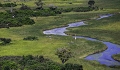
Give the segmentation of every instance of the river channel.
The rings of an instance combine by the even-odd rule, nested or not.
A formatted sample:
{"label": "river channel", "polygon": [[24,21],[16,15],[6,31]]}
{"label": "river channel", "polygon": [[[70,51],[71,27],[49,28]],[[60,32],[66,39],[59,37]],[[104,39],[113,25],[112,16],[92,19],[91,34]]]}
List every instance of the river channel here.
{"label": "river channel", "polygon": [[[93,60],[97,61],[101,64],[108,66],[118,66],[119,65],[120,67],[120,62],[117,61],[112,58],[112,55],[116,54],[120,54],[120,45],[114,44],[110,42],[101,41],[96,39],[86,37],[78,36],[72,36],[75,38],[83,38],[87,40],[94,41],[102,42],[103,43],[108,47],[105,51],[98,53],[90,55],[84,58],[87,60]],[[67,28],[76,27],[83,26],[84,25],[88,25],[83,22],[85,21],[80,21],[82,22],[77,22],[69,24],[67,25],[69,26],[58,28],[57,28],[49,30],[43,31],[43,33],[47,35],[52,35],[50,34],[55,35],[68,36],[68,35],[63,32],[67,31]],[[100,20],[108,17],[112,17],[114,15],[110,14],[106,14],[104,15],[100,15],[100,17],[98,18],[96,18],[96,20]]]}

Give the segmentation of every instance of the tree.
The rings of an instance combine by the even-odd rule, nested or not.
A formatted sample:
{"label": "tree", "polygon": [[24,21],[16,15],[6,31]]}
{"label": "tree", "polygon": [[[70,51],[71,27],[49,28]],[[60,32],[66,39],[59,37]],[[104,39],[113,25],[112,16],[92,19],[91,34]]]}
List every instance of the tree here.
{"label": "tree", "polygon": [[93,0],[89,0],[88,3],[89,7],[93,7],[95,3],[95,1]]}
{"label": "tree", "polygon": [[58,50],[57,48],[56,54],[60,59],[61,60],[63,64],[68,60],[70,60],[68,59],[72,57],[72,53],[69,49],[65,48],[59,48]]}
{"label": "tree", "polygon": [[36,9],[43,9],[43,4],[42,0],[37,0],[39,1],[34,3],[39,7]]}

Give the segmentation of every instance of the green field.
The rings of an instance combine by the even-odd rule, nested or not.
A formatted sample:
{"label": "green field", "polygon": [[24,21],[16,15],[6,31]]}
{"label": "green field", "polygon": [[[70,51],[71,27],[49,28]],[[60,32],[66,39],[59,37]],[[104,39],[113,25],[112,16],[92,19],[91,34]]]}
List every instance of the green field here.
{"label": "green field", "polygon": [[[88,55],[96,52],[105,50],[106,48],[106,46],[100,42],[88,41],[84,39],[78,39],[76,40],[70,36],[63,36],[45,35],[44,36],[43,31],[48,29],[52,29],[58,27],[67,26],[67,24],[80,21],[82,20],[91,19],[93,20],[88,20],[84,23],[88,24],[88,26],[84,26],[75,28],[70,28],[68,32],[66,32],[70,35],[87,36],[92,38],[96,38],[100,40],[109,41],[118,44],[120,44],[120,12],[120,4],[119,6],[120,0],[95,0],[95,5],[100,7],[104,9],[102,10],[86,12],[73,12],[63,13],[55,16],[41,17],[31,17],[36,23],[33,25],[26,25],[19,27],[10,27],[10,29],[5,28],[1,28],[0,31],[0,38],[11,38],[12,40],[13,41],[9,44],[5,45],[0,45],[0,56],[15,56],[30,55],[34,55],[34,56],[38,55],[42,55],[56,62],[61,63],[60,59],[55,55],[56,49],[61,47],[65,47],[70,48],[73,53],[74,53],[74,57],[67,61],[67,63],[75,63],[83,65],[83,70],[119,70],[119,66],[118,68],[111,68],[104,65],[102,65],[95,61],[90,61],[84,60],[84,57],[88,56]],[[83,6],[88,6],[87,4],[88,0],[68,0],[64,1],[60,0],[43,0],[44,4],[45,3],[43,7],[47,8],[50,5],[48,4],[52,4],[58,7],[59,8],[65,8]],[[115,16],[96,21],[96,20],[93,19],[95,18],[102,14],[109,14],[107,13],[115,14],[113,15]],[[33,8],[37,6],[33,3],[36,1],[32,0],[31,1],[23,2],[16,2],[18,4],[24,3],[29,6]],[[28,36],[34,36],[38,37],[39,40],[33,41],[26,41],[22,39]],[[10,8],[6,8],[4,9],[0,7],[0,11],[5,11],[3,10],[8,9]],[[116,59],[120,59],[120,57],[119,55],[114,57],[116,57]],[[1,4],[5,2],[1,0]],[[21,6],[18,6],[14,8],[18,8]],[[68,3],[72,2],[72,4],[70,4]],[[47,36],[51,36],[51,38],[50,38]]]}

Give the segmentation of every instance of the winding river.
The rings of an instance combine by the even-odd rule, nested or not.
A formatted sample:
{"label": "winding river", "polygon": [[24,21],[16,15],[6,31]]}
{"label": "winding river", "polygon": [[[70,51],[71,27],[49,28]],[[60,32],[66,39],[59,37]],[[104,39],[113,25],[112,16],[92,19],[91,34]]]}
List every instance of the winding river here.
{"label": "winding river", "polygon": [[[102,42],[103,43],[108,47],[105,51],[98,53],[90,55],[85,58],[87,60],[95,60],[99,62],[101,62],[99,63],[107,66],[113,66],[118,65],[116,66],[120,65],[120,62],[117,61],[112,58],[112,55],[116,54],[120,54],[120,45],[114,44],[110,42],[106,42],[91,38],[79,36],[72,36],[75,38],[83,38],[87,40],[94,41]],[[84,23],[84,21],[80,21],[82,22],[79,22],[68,24],[68,26],[66,27],[57,28],[49,30],[43,31],[44,34],[48,35],[52,34],[55,35],[68,36],[68,35],[63,32],[67,31],[67,28],[76,27],[82,26],[87,24]],[[98,20],[112,16],[114,15],[110,14],[107,14],[105,15],[100,15],[100,17],[95,20]]]}

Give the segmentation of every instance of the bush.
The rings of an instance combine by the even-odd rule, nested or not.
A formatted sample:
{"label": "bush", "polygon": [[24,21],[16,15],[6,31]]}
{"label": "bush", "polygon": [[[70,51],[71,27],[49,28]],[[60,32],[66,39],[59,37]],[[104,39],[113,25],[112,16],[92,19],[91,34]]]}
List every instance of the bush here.
{"label": "bush", "polygon": [[38,40],[38,37],[33,36],[29,36],[23,39],[24,40]]}
{"label": "bush", "polygon": [[73,11],[73,8],[66,8],[68,9],[64,9],[61,11],[65,12],[69,12]]}
{"label": "bush", "polygon": [[15,7],[18,5],[14,3],[9,3],[1,4],[0,2],[0,7],[12,7],[10,6]]}
{"label": "bush", "polygon": [[51,4],[50,6],[49,4],[49,9],[54,10],[58,9],[57,8],[57,6],[55,6]]}
{"label": "bush", "polygon": [[43,8],[41,7],[37,7],[36,10],[43,10]]}
{"label": "bush", "polygon": [[93,10],[89,7],[77,7],[73,9],[73,11],[78,12],[85,12]]}
{"label": "bush", "polygon": [[2,4],[0,2],[0,7],[2,7]]}
{"label": "bush", "polygon": [[11,41],[11,39],[7,38],[9,39],[5,38],[0,38],[0,41],[2,41],[2,44],[9,44]]}
{"label": "bush", "polygon": [[55,14],[62,14],[62,11],[60,9],[56,9],[55,11],[54,9]]}
{"label": "bush", "polygon": [[43,56],[39,56],[38,59],[39,62],[44,62],[44,60],[45,60]]}
{"label": "bush", "polygon": [[2,68],[2,70],[17,70],[17,64],[13,61],[5,60],[7,61],[3,61],[1,62]]}
{"label": "bush", "polygon": [[63,64],[68,60],[69,60],[69,58],[73,57],[72,52],[71,53],[70,49],[64,48],[58,48],[56,52],[56,56],[57,54],[58,58],[60,58],[60,59]]}
{"label": "bush", "polygon": [[40,10],[33,13],[33,16],[55,16],[57,14],[55,12],[49,9],[42,9],[44,10]]}
{"label": "bush", "polygon": [[64,64],[66,65],[61,69],[64,70],[83,70],[83,69],[82,65],[76,64],[66,63],[68,64]]}
{"label": "bush", "polygon": [[30,7],[29,7],[26,5],[22,4],[22,7],[21,5],[20,10],[31,10]]}

